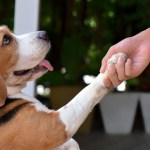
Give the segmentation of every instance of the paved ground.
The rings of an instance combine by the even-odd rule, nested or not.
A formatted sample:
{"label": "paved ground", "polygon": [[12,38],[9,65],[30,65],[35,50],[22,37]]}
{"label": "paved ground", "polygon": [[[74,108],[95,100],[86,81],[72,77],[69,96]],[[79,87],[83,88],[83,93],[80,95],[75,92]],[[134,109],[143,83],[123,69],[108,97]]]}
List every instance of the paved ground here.
{"label": "paved ground", "polygon": [[[104,133],[104,129],[102,121],[101,116],[97,115],[95,116],[95,120],[93,124],[94,125],[92,131],[88,134],[83,134],[79,133],[74,137],[79,144],[81,149],[82,150],[150,150],[150,134],[145,134],[143,121],[141,112],[140,107],[138,107],[134,122],[132,130],[132,133],[129,135],[109,135]],[[101,113],[97,113],[95,114],[99,114]],[[98,110],[99,109],[95,110],[98,111]]]}
{"label": "paved ground", "polygon": [[76,140],[80,145],[81,150],[150,150],[150,135],[145,134],[141,132],[142,133],[134,133],[130,135],[109,135],[102,133],[99,131],[95,131],[88,134],[78,134],[74,137]]}

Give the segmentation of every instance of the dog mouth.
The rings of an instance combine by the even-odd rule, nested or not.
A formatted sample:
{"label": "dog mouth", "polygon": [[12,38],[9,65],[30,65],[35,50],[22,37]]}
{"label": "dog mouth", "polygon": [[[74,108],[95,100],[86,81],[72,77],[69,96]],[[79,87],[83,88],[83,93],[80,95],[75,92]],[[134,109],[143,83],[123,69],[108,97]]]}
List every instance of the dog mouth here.
{"label": "dog mouth", "polygon": [[13,75],[20,76],[25,75],[29,73],[37,73],[41,71],[45,72],[49,70],[49,71],[53,71],[53,68],[49,61],[48,61],[44,59],[43,61],[36,66],[30,69],[16,71],[12,72],[15,74]]}

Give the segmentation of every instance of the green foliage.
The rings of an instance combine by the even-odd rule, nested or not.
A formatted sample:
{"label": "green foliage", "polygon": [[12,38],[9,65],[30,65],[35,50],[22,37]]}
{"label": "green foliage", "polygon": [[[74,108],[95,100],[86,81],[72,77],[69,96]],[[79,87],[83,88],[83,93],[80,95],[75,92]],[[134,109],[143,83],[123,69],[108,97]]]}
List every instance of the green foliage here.
{"label": "green foliage", "polygon": [[86,48],[84,44],[81,39],[80,35],[78,34],[79,35],[74,35],[69,38],[64,39],[63,46],[62,44],[61,59],[62,65],[66,68],[67,72],[66,73],[71,83],[78,80],[78,79],[83,72],[82,69],[82,67],[83,69],[85,64],[84,59],[86,55]]}
{"label": "green foliage", "polygon": [[55,71],[51,72],[48,72],[43,76],[39,79],[37,80],[37,84],[44,85],[45,87],[45,83],[47,85],[62,85],[66,84],[67,80],[66,82],[66,77],[61,73],[59,72],[61,71]]}
{"label": "green foliage", "polygon": [[[81,83],[82,77],[84,74],[88,74],[95,75],[99,72],[101,61],[103,57],[106,53],[110,47],[112,45],[127,37],[135,34],[146,28],[150,26],[150,8],[149,10],[150,4],[149,0],[104,0],[62,0],[58,1],[50,0],[41,0],[40,23],[40,30],[47,30],[50,36],[52,48],[51,49],[51,53],[46,57],[51,61],[56,71],[52,73],[48,73],[40,79],[39,79],[37,83],[41,83],[48,82],[53,85],[64,84],[76,84]],[[15,0],[0,0],[0,24],[7,24],[12,30],[14,23],[14,8]],[[135,80],[130,80],[128,85],[135,85]],[[65,73],[60,72],[62,68],[66,69]]]}
{"label": "green foliage", "polygon": [[1,0],[0,3],[0,19],[1,17],[0,21],[0,25],[6,25],[12,30],[13,30],[14,22],[14,10],[15,0],[10,0],[12,1],[8,0]]}
{"label": "green foliage", "polygon": [[139,89],[138,90],[139,86],[138,88],[139,83],[139,79],[138,78],[135,78],[127,80],[127,90],[132,91],[138,91]]}
{"label": "green foliage", "polygon": [[[55,79],[49,73],[46,75],[45,80],[49,80],[52,84],[72,84],[80,83],[82,78],[82,74],[89,74],[96,75],[99,71],[101,61],[103,57],[106,53],[110,46],[128,36],[131,36],[135,34],[148,27],[150,23],[149,17],[150,17],[149,0],[104,0],[106,1],[98,0],[73,0],[61,1],[45,0],[42,1],[41,14],[40,28],[48,30],[52,40],[52,53],[48,57],[52,62],[56,70],[54,77],[57,76],[58,80],[54,83]],[[60,70],[63,66],[66,70],[66,73],[62,74]],[[130,79],[129,85],[133,85],[136,83]]]}

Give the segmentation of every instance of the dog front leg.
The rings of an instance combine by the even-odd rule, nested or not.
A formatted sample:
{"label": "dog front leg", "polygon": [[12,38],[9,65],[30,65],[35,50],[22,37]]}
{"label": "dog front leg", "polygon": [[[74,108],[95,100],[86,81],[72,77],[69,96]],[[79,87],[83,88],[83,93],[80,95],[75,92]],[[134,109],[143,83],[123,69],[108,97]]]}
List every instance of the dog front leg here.
{"label": "dog front leg", "polygon": [[104,74],[99,74],[93,83],[92,83],[81,91],[76,97],[74,97],[72,101],[71,101],[65,106],[58,110],[60,113],[60,117],[61,121],[65,124],[66,128],[66,131],[69,137],[72,137],[80,126],[84,121],[93,108],[108,91],[108,89],[104,86],[103,82]]}
{"label": "dog front leg", "polygon": [[[85,88],[71,101],[65,106],[58,110],[60,113],[60,117],[61,121],[65,124],[66,130],[67,135],[68,133],[68,137],[72,137],[80,126],[84,121],[88,115],[92,110],[95,105],[100,102],[101,98],[109,91],[105,86],[103,82],[103,80],[107,75],[107,71],[103,74],[99,74],[96,78],[90,85]],[[126,58],[126,55],[122,53],[119,53],[114,55],[109,59],[108,63],[112,63],[116,64],[119,57],[123,57]]]}

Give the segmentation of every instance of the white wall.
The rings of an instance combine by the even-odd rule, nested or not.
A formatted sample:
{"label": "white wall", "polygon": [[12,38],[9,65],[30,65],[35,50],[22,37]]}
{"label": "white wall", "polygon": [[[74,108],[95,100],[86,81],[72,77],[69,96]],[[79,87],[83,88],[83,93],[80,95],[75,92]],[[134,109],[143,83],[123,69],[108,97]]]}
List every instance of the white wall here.
{"label": "white wall", "polygon": [[[40,0],[15,0],[15,12],[14,29],[14,33],[17,34],[17,35],[26,33],[31,32],[37,31],[38,29],[39,18]],[[35,82],[30,82],[27,87],[22,91],[25,93],[26,93],[31,96],[35,96],[34,95]]]}

